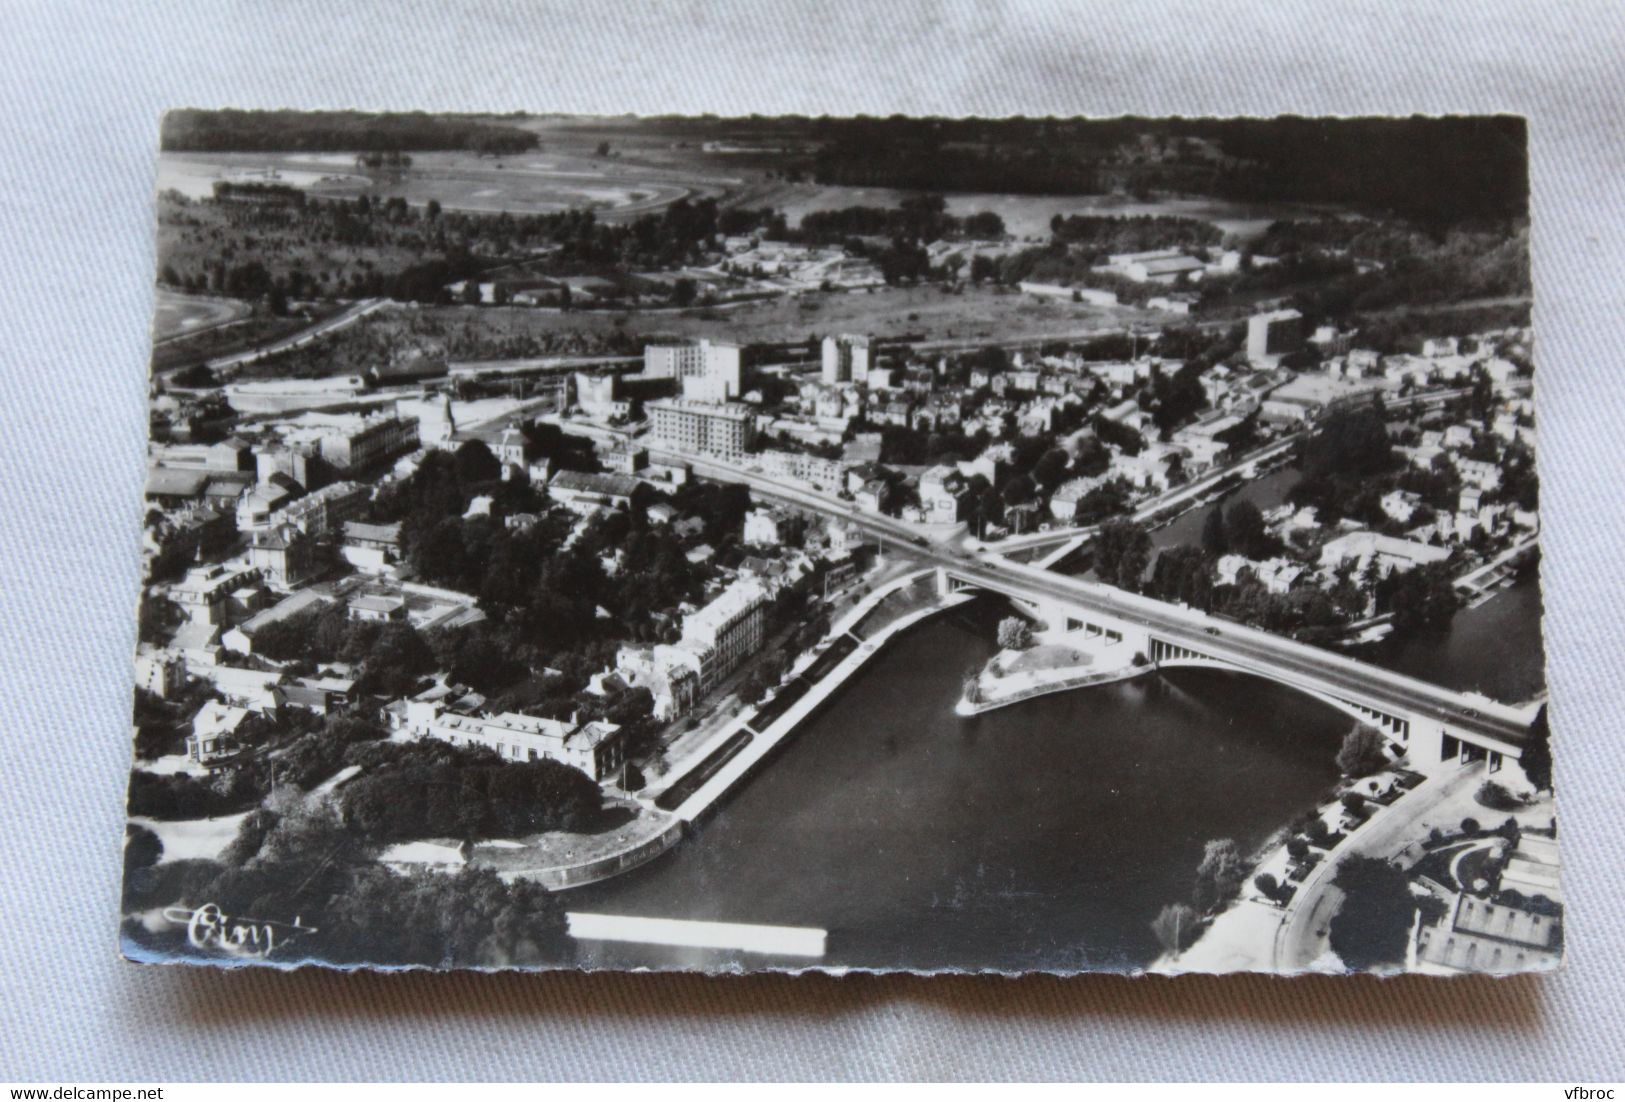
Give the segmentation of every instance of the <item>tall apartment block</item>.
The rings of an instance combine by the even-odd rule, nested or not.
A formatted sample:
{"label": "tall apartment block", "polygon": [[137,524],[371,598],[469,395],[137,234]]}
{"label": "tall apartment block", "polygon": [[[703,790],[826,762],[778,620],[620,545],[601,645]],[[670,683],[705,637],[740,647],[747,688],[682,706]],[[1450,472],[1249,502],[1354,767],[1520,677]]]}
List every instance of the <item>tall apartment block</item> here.
{"label": "tall apartment block", "polygon": [[863,384],[867,379],[870,367],[870,339],[865,336],[844,334],[824,338],[822,345],[822,382],[828,385],[850,382]]}

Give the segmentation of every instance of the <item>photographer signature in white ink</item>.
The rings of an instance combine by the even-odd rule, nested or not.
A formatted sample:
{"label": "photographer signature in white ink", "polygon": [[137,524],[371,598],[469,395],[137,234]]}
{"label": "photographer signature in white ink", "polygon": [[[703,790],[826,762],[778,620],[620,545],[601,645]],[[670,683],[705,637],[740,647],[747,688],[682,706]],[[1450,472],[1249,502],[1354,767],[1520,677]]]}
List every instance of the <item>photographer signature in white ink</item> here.
{"label": "photographer signature in white ink", "polygon": [[296,916],[291,923],[238,916],[227,916],[217,904],[210,902],[195,908],[171,907],[165,909],[164,915],[169,921],[186,925],[189,944],[198,949],[223,952],[229,955],[241,957],[266,958],[299,935],[317,932],[316,928],[303,925],[300,916]]}

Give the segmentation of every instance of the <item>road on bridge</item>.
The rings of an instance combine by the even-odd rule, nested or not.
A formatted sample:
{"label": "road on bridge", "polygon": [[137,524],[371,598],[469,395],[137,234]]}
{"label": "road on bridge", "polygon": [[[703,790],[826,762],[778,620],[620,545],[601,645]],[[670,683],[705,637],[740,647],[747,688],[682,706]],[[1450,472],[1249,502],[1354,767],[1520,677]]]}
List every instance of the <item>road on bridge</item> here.
{"label": "road on bridge", "polygon": [[1168,642],[1277,680],[1284,673],[1292,683],[1385,710],[1430,718],[1469,735],[1497,743],[1515,752],[1527,738],[1527,721],[1516,709],[1481,698],[1468,699],[1464,694],[1322,649],[1115,588],[1009,562],[994,555],[972,553],[955,546],[932,544],[922,533],[897,519],[858,512],[851,503],[715,460],[686,457],[697,476],[744,484],[761,494],[841,519],[876,537],[906,545],[918,557],[947,568],[964,581],[1002,593],[1047,599],[1143,626]]}

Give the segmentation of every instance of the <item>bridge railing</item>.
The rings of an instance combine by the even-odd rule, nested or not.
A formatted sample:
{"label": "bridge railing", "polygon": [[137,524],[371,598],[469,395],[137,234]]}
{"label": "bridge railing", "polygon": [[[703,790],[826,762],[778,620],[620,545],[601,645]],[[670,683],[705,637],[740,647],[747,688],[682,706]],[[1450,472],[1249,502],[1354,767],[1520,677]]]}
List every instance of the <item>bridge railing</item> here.
{"label": "bridge railing", "polygon": [[[1246,640],[1262,650],[1276,652],[1282,660],[1291,660],[1368,683],[1370,694],[1379,699],[1408,694],[1438,711],[1454,714],[1469,706],[1477,718],[1498,726],[1523,728],[1528,719],[1522,712],[1503,703],[1465,694],[1237,623],[1223,621],[1224,639],[1215,640],[1215,649],[1228,650],[1225,641]],[[967,564],[961,568],[947,567],[951,576],[957,574],[964,582],[1031,600],[1065,601],[1069,592],[1123,621],[1153,627],[1150,619],[1135,620],[1136,615],[1174,622],[1192,631],[1203,630],[1218,623],[1201,611],[1186,609],[1120,589],[1058,575],[1048,571],[1005,560],[997,564]],[[1268,655],[1214,656],[1244,669],[1269,663]],[[1320,678],[1310,672],[1301,677],[1325,681],[1324,691],[1348,693],[1332,677]]]}

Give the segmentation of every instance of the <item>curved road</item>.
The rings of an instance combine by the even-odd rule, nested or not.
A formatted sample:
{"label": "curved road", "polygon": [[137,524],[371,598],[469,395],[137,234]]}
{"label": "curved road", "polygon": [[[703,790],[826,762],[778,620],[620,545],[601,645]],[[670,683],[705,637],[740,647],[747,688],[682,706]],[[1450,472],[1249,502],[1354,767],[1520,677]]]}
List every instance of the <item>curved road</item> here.
{"label": "curved road", "polygon": [[293,334],[255,347],[208,360],[205,365],[212,370],[238,366],[300,347],[328,334],[346,327],[391,302],[386,298],[359,300],[339,313]]}

